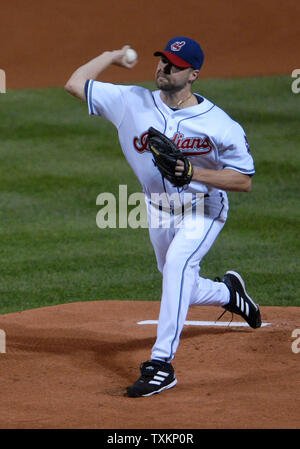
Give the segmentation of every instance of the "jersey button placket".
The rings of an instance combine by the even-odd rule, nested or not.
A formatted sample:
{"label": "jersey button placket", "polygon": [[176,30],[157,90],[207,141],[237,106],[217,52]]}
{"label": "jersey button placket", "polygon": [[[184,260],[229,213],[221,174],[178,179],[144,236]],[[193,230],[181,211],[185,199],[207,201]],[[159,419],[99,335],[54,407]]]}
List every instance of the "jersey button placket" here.
{"label": "jersey button placket", "polygon": [[171,119],[169,119],[167,125],[168,137],[172,137],[174,133],[175,125],[174,121]]}

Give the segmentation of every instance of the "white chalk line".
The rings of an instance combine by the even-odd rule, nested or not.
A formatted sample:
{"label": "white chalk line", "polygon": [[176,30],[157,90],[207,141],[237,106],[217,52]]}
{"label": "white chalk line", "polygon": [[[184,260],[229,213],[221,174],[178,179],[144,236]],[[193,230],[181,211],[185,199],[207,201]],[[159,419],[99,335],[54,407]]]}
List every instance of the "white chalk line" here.
{"label": "white chalk line", "polygon": [[[251,327],[245,322],[228,322],[202,321],[185,321],[184,325],[195,326],[209,326],[228,327]],[[158,320],[147,320],[138,322],[136,323],[140,325],[145,325],[158,324]],[[263,327],[271,325],[271,323],[263,323],[262,322],[261,327]]]}

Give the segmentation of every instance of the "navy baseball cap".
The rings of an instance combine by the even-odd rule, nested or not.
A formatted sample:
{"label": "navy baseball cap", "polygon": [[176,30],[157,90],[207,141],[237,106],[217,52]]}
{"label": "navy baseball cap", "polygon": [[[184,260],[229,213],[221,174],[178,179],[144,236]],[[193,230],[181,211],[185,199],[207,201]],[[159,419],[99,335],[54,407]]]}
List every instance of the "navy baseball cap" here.
{"label": "navy baseball cap", "polygon": [[187,37],[178,36],[171,39],[168,43],[163,51],[156,51],[153,56],[164,56],[174,65],[181,68],[186,68],[191,67],[195,69],[200,70],[202,66],[204,59],[204,55],[203,51],[200,46],[197,42]]}

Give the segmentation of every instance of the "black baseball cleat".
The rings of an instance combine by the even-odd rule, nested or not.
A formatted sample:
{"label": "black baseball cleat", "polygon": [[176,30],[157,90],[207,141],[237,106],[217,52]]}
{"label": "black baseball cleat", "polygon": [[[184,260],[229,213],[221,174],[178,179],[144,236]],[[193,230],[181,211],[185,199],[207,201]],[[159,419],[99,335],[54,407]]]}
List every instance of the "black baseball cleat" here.
{"label": "black baseball cleat", "polygon": [[252,328],[257,328],[261,327],[261,318],[260,311],[258,306],[250,297],[247,293],[245,288],[245,284],[240,274],[234,271],[227,271],[223,278],[221,282],[224,282],[228,288],[230,292],[230,300],[228,304],[222,307],[227,311],[240,315]]}
{"label": "black baseball cleat", "polygon": [[177,381],[173,367],[170,363],[153,360],[142,363],[140,367],[141,375],[139,379],[135,383],[129,387],[127,387],[127,396],[132,397],[144,397],[153,395],[159,393],[164,390],[169,389],[173,387],[177,384]]}

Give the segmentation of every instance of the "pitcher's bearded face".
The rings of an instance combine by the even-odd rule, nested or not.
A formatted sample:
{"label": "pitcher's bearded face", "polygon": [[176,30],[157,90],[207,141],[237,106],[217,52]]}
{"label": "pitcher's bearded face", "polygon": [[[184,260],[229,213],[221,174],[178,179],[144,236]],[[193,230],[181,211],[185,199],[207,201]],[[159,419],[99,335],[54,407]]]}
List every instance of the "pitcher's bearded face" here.
{"label": "pitcher's bearded face", "polygon": [[164,91],[179,91],[183,89],[189,83],[191,83],[193,71],[195,72],[193,68],[181,68],[174,65],[169,62],[165,57],[161,57],[161,59],[158,64],[155,74],[155,81],[158,88]]}

